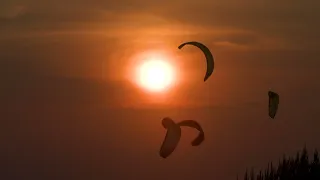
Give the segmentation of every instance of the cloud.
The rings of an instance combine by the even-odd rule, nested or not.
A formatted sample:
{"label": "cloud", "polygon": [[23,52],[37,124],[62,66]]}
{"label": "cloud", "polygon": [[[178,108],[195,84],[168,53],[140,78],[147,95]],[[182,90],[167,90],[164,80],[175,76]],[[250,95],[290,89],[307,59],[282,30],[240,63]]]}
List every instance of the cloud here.
{"label": "cloud", "polygon": [[14,6],[8,9],[6,9],[0,14],[0,18],[5,19],[13,19],[18,17],[26,13],[27,12],[27,8],[23,6]]}
{"label": "cloud", "polygon": [[[209,34],[204,33],[201,28],[211,31],[226,29],[250,32],[253,34],[248,38],[248,33],[242,34],[241,42],[236,43],[231,41],[240,41],[229,36],[230,40],[220,42],[228,42],[233,44],[244,43],[244,39],[247,41],[253,37],[261,39],[258,44],[257,40],[251,47],[263,46],[261,48],[269,47],[293,49],[317,49],[319,41],[314,40],[320,38],[318,34],[320,27],[316,20],[320,17],[319,4],[317,1],[270,1],[266,2],[249,0],[242,2],[232,0],[224,1],[212,1],[206,0],[194,2],[188,2],[180,0],[172,1],[147,1],[149,2],[128,0],[113,2],[115,1],[102,1],[98,0],[90,1],[56,1],[54,3],[34,0],[32,1],[22,1],[14,3],[7,3],[10,1],[3,1],[1,5],[3,9],[12,14],[19,12],[16,7],[23,7],[28,10],[22,14],[12,16],[13,18],[2,18],[1,24],[3,32],[7,34],[11,32],[44,31],[61,31],[74,30],[81,31],[81,29],[87,31],[107,30],[114,29],[113,33],[120,30],[123,33],[139,28],[149,28],[160,24],[170,27],[172,24],[179,25],[181,33],[185,29],[189,29],[200,33],[213,41],[217,39]],[[272,39],[272,43],[266,41]]]}

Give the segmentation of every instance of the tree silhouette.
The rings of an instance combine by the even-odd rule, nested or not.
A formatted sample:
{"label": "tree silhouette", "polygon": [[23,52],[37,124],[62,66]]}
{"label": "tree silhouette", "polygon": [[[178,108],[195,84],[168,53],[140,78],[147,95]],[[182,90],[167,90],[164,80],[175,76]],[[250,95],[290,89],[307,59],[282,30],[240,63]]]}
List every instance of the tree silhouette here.
{"label": "tree silhouette", "polygon": [[282,159],[279,158],[278,167],[274,167],[272,162],[268,163],[268,167],[264,170],[260,170],[256,175],[253,168],[252,168],[249,175],[247,169],[244,176],[244,180],[320,180],[320,165],[318,152],[319,151],[315,150],[313,156],[313,160],[309,162],[308,151],[305,145],[301,152],[297,152],[296,157],[288,157],[288,158],[284,155]]}

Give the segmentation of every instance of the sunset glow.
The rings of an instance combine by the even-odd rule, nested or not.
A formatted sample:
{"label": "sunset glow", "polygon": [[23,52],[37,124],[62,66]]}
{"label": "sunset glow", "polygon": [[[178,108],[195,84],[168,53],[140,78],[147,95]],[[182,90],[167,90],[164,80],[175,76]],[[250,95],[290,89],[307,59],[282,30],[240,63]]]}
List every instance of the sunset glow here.
{"label": "sunset glow", "polygon": [[173,67],[167,62],[161,59],[147,59],[147,60],[143,62],[139,67],[138,65],[138,76],[137,80],[139,85],[144,89],[153,92],[160,92],[164,91],[170,87],[174,81],[175,80]]}

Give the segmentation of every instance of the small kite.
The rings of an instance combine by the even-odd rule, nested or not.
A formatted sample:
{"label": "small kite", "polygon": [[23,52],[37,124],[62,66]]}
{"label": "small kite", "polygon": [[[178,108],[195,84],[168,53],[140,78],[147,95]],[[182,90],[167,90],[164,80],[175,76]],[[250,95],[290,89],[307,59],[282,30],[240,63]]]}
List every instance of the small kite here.
{"label": "small kite", "polygon": [[182,48],[186,45],[193,45],[197,47],[202,50],[202,51],[205,55],[207,64],[207,70],[205,75],[204,80],[205,81],[210,77],[213,72],[214,68],[214,59],[212,54],[208,48],[203,44],[198,42],[192,41],[191,42],[187,42],[182,44],[177,48],[181,49]]}
{"label": "small kite", "polygon": [[199,131],[199,135],[192,141],[191,145],[194,146],[199,146],[204,140],[204,133],[202,128],[199,123],[193,120],[184,120],[178,123],[175,123],[171,118],[167,117],[162,120],[162,124],[165,129],[167,129],[167,132],[159,153],[162,158],[166,158],[174,151],[178,144],[180,140],[181,136],[181,126],[185,126],[194,128],[198,130]]}
{"label": "small kite", "polygon": [[277,93],[270,91],[268,92],[269,100],[269,115],[273,120],[277,112],[279,103],[279,95]]}

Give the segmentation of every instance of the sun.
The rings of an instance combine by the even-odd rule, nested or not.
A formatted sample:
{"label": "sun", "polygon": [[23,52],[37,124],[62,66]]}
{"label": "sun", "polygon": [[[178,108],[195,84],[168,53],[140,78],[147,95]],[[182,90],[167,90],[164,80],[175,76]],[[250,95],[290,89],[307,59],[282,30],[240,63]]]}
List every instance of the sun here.
{"label": "sun", "polygon": [[162,92],[166,90],[173,84],[174,80],[174,70],[171,64],[170,64],[164,60],[160,59],[147,59],[146,61],[142,62],[142,63],[138,68],[138,84],[143,88],[146,90],[153,92]]}

